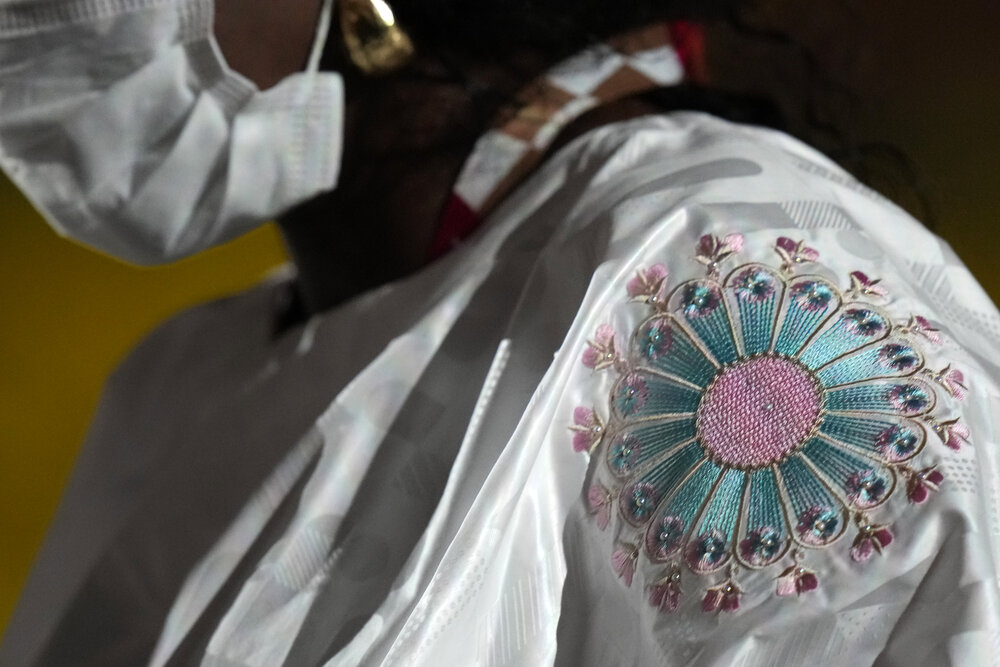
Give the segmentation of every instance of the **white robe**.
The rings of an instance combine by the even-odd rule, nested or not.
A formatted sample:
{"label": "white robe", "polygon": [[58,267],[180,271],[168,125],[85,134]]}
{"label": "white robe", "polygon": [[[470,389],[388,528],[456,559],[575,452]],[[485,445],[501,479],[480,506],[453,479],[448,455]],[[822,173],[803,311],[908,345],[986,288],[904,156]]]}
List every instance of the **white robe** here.
{"label": "white robe", "polygon": [[[186,579],[158,641],[151,664],[258,665],[553,665],[993,664],[1000,646],[998,583],[1000,504],[997,433],[1000,315],[947,245],[815,151],[777,132],[732,125],[702,114],[680,113],[604,126],[562,149],[498,208],[472,240],[423,272],[348,302],[290,335],[271,341],[267,325],[279,284],[180,315],[145,342],[112,380],[91,438],[5,642],[2,664],[30,664],[46,642],[48,661],[79,654],[110,665],[140,656],[186,570],[229,521],[229,527]],[[608,436],[589,454],[574,447],[581,406],[613,423],[615,380],[638,363],[629,336],[655,310],[627,290],[638,274],[662,263],[669,271],[666,289],[707,274],[695,257],[701,236],[742,234],[741,252],[720,262],[721,275],[752,261],[778,270],[777,238],[788,237],[819,253],[819,260],[794,267],[798,275],[817,273],[846,293],[849,273],[860,270],[890,292],[880,306],[898,331],[913,313],[941,330],[943,345],[919,345],[927,369],[960,368],[970,388],[961,404],[926,374],[938,418],[962,417],[972,436],[953,452],[929,430],[913,469],[937,465],[945,479],[924,504],[909,504],[902,471],[885,506],[870,511],[874,522],[892,524],[893,542],[863,563],[850,557],[853,529],[825,549],[802,549],[821,586],[798,596],[775,597],[775,580],[791,559],[761,570],[744,567],[733,574],[742,594],[737,612],[703,612],[705,591],[726,581],[725,573],[697,575],[684,565],[680,606],[671,614],[649,603],[663,569],[616,507],[605,530],[596,525],[604,509],[587,490],[608,482]],[[620,366],[595,370],[580,361],[587,350],[607,343],[602,324],[614,328]],[[613,555],[634,542],[640,551],[632,561]],[[238,512],[244,497],[266,476],[262,489]],[[68,608],[59,626],[45,617]],[[118,635],[100,635],[102,618]]]}

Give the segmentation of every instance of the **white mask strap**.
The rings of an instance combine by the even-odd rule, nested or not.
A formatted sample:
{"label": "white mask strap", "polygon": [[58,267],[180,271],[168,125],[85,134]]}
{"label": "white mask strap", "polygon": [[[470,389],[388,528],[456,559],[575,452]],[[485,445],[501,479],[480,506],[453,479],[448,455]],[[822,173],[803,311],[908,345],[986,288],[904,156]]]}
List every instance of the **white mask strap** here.
{"label": "white mask strap", "polygon": [[332,20],[333,8],[333,0],[323,0],[315,36],[306,71],[311,73],[315,73],[319,71],[320,62],[323,54],[328,37]]}

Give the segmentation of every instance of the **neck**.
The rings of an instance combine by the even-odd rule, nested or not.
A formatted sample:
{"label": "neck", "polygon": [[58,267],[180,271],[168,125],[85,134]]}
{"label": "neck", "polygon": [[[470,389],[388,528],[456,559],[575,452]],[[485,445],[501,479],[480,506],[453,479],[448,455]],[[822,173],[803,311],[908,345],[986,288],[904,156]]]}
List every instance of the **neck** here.
{"label": "neck", "polygon": [[289,212],[280,219],[279,224],[290,254],[298,269],[298,287],[302,301],[310,313],[317,313],[337,305],[356,295],[415,272],[425,264],[429,246],[451,187],[464,157],[447,152],[420,159],[399,159],[381,165],[365,188],[354,184],[350,178],[336,189]]}
{"label": "neck", "polygon": [[[524,67],[500,69],[472,66],[460,77],[444,77],[433,62],[419,62],[398,74],[383,78],[346,78],[348,104],[345,111],[345,142],[340,181],[335,190],[289,212],[278,221],[299,272],[299,297],[309,313],[321,312],[367,290],[408,275],[423,266],[456,177],[476,141],[500,110],[500,102],[517,99],[515,93],[543,69],[540,59],[523,56]],[[653,112],[656,108],[634,97],[625,97],[592,110],[564,128],[555,141],[554,148],[597,126]]]}

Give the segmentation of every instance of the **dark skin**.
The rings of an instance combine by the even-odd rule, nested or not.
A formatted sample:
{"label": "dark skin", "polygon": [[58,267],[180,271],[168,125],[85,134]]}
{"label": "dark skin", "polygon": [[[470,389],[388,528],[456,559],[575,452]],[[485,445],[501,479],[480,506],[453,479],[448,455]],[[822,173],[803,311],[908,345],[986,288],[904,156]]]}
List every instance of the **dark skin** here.
{"label": "dark skin", "polygon": [[[298,271],[299,294],[305,313],[319,313],[365,291],[410,274],[426,264],[427,254],[452,186],[475,141],[519,89],[550,64],[542,55],[524,51],[512,55],[503,68],[437,49],[433,55],[416,44],[417,54],[407,66],[385,77],[364,76],[350,62],[340,45],[338,24],[334,21],[322,67],[342,73],[346,92],[344,155],[337,188],[284,214],[278,222]],[[270,0],[216,0],[216,37],[231,66],[265,89],[304,67],[310,51],[321,0],[275,3]],[[557,146],[598,125],[652,112],[656,109],[636,99],[594,111],[562,131]],[[460,72],[450,63],[462,63]],[[270,36],[259,42],[256,35]]]}

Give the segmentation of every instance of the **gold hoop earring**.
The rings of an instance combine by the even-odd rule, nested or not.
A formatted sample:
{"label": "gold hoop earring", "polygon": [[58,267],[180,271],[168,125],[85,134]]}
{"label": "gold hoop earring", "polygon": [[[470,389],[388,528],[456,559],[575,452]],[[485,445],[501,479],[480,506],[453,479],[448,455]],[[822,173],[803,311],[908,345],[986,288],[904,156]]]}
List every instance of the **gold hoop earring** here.
{"label": "gold hoop earring", "polygon": [[384,0],[339,0],[341,6],[340,13],[340,23],[345,45],[351,61],[365,74],[376,75],[389,73],[405,65],[413,55],[414,49],[410,38],[397,24],[391,8]]}

